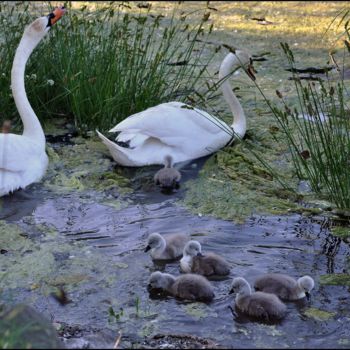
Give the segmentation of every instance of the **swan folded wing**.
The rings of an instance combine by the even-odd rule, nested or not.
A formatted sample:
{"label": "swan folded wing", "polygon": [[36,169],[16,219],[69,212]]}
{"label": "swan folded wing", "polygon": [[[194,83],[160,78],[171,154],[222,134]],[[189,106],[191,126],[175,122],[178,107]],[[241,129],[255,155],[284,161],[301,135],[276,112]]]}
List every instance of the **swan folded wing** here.
{"label": "swan folded wing", "polygon": [[213,135],[221,133],[224,130],[229,133],[233,133],[229,126],[219,119],[206,112],[179,102],[171,102],[161,104],[130,116],[111,129],[110,132],[125,131],[135,133],[140,132],[159,139],[181,133],[183,135],[192,136],[196,132],[206,132]]}
{"label": "swan folded wing", "polygon": [[36,159],[42,156],[46,158],[45,150],[43,150],[39,145],[28,138],[21,135],[9,134],[2,134],[0,137],[0,168],[12,172],[19,172],[24,171],[33,166],[33,159]]}
{"label": "swan folded wing", "polygon": [[[179,108],[185,104],[175,103],[164,104],[150,108],[143,112],[131,116],[120,123],[114,128],[110,130],[112,132],[121,131],[116,140],[128,143],[130,148],[134,148],[140,146],[150,138],[158,139],[162,144],[184,150],[205,149],[210,152],[222,147],[229,141],[232,135],[228,126],[221,121],[218,121],[207,113],[199,110]],[[222,123],[218,126],[218,122]]]}

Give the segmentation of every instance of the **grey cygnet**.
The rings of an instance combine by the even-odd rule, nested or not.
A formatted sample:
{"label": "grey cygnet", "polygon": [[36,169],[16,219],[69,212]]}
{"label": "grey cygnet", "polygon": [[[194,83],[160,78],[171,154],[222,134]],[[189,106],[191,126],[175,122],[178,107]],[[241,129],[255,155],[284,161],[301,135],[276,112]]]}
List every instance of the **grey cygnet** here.
{"label": "grey cygnet", "polygon": [[179,183],[181,178],[181,174],[180,173],[177,169],[173,168],[173,161],[172,157],[169,155],[165,157],[164,162],[164,168],[161,169],[155,174],[154,179],[155,184],[160,186],[162,189],[166,189],[171,190],[175,188],[179,188]]}
{"label": "grey cygnet", "polygon": [[203,255],[201,251],[201,246],[198,241],[190,240],[186,245],[183,252],[183,257],[180,261],[180,267],[183,272],[188,273],[195,273],[206,276],[217,275],[224,276],[230,274],[230,267],[226,260],[220,256],[216,254],[212,253],[208,253]]}
{"label": "grey cygnet", "polygon": [[167,260],[174,259],[178,258],[182,256],[185,244],[189,241],[189,237],[185,234],[181,233],[168,234],[163,236],[158,233],[153,233],[148,236],[147,245],[144,251],[146,252],[150,250],[151,257],[155,260]]}
{"label": "grey cygnet", "polygon": [[314,287],[314,281],[311,277],[306,275],[302,277],[297,280],[287,275],[278,273],[270,273],[261,276],[256,279],[254,286],[255,289],[261,291],[268,293],[272,293],[284,300],[296,300],[301,299],[305,297],[309,297],[309,293]]}
{"label": "grey cygnet", "polygon": [[177,277],[167,273],[161,273],[160,271],[156,271],[151,274],[149,281],[149,286],[151,289],[156,288],[161,289],[169,293],[173,296],[179,298],[187,300],[196,301],[211,301],[214,297],[213,287],[210,283],[205,277],[195,274],[191,274],[181,275]]}
{"label": "grey cygnet", "polygon": [[249,284],[243,277],[238,277],[233,279],[231,288],[230,293],[236,293],[235,302],[236,307],[242,312],[249,316],[265,320],[266,321],[270,321],[282,319],[286,315],[287,309],[286,305],[275,295],[273,294],[261,292],[252,292]]}

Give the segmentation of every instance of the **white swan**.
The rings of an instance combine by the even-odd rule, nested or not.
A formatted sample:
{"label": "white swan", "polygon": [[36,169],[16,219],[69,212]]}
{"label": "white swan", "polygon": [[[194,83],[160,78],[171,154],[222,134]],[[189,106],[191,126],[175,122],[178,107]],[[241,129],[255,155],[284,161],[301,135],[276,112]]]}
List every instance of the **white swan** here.
{"label": "white swan", "polygon": [[22,135],[7,133],[0,134],[0,196],[3,196],[11,192],[20,188],[24,188],[28,185],[41,179],[45,172],[48,164],[48,158],[45,152],[45,136],[42,127],[27,98],[25,90],[24,76],[26,63],[33,50],[43,38],[53,24],[61,18],[65,11],[64,6],[56,9],[47,16],[38,18],[26,28],[18,47],[14,59],[11,75],[11,84],[13,97],[24,126]]}
{"label": "white swan", "polygon": [[[246,120],[244,112],[227,79],[221,85],[224,97],[230,108],[233,115],[233,123],[231,127],[222,121],[206,112],[179,102],[172,102],[164,103],[128,117],[109,131],[112,132],[120,132],[114,143],[96,130],[98,135],[109,150],[114,160],[121,165],[128,166],[142,166],[154,164],[163,164],[165,156],[170,155],[175,163],[190,160],[211,154],[228,144],[234,136],[243,137],[246,131]],[[237,50],[235,54],[229,53],[222,62],[219,73],[219,80],[223,79],[228,76],[233,68],[245,67],[251,78],[255,80],[251,67],[251,58],[245,51]]]}

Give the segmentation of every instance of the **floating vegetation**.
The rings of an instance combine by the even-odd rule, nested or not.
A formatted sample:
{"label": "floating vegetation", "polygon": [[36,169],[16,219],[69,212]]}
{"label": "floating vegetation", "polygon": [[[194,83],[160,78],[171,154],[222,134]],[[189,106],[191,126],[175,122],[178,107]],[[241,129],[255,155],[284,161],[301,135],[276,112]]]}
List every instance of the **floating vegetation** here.
{"label": "floating vegetation", "polygon": [[341,285],[350,286],[350,275],[348,274],[336,273],[338,274],[331,274],[321,275],[320,278],[320,283],[326,285]]}
{"label": "floating vegetation", "polygon": [[304,315],[308,316],[307,317],[315,319],[317,321],[326,321],[335,316],[337,314],[334,312],[329,312],[315,308],[310,307],[304,311]]}

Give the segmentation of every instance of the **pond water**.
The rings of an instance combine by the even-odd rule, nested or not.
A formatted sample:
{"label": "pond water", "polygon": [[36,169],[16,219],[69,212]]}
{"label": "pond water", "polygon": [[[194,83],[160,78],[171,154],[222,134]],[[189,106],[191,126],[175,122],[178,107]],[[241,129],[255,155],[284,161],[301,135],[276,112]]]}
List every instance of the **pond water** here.
{"label": "pond water", "polygon": [[[9,304],[24,302],[30,304],[55,323],[62,338],[68,347],[112,348],[121,331],[120,348],[141,347],[179,347],[179,339],[188,339],[180,346],[247,348],[255,347],[274,348],[350,348],[350,317],[349,286],[320,284],[320,275],[349,272],[344,270],[350,250],[349,244],[331,234],[327,219],[306,217],[297,214],[281,216],[254,215],[241,224],[202,215],[194,215],[177,201],[185,195],[184,182],[196,176],[205,158],[185,165],[182,169],[183,181],[179,191],[170,195],[161,193],[152,183],[152,176],[159,167],[139,169],[125,169],[124,174],[133,180],[134,191],[123,196],[126,205],[108,205],[105,200],[121,199],[118,194],[90,190],[63,192],[55,191],[38,183],[3,199],[0,217],[7,226],[2,226],[2,232],[15,236],[16,243],[1,243],[6,252],[0,255],[2,277],[0,281],[2,300]],[[208,304],[179,301],[171,297],[148,295],[147,284],[151,271],[160,270],[176,275],[180,274],[178,261],[163,263],[153,262],[148,254],[144,252],[146,237],[153,232],[170,233],[183,231],[202,243],[203,252],[212,251],[225,257],[232,266],[230,278],[212,281],[215,293],[214,301]],[[234,303],[234,296],[227,294],[234,276],[243,276],[252,284],[257,276],[266,272],[284,272],[296,277],[309,274],[315,278],[315,288],[310,301],[288,302],[288,316],[278,324],[261,324],[239,315],[235,319],[228,307]],[[59,288],[63,288],[71,302],[65,305],[58,303],[52,296]]]}

